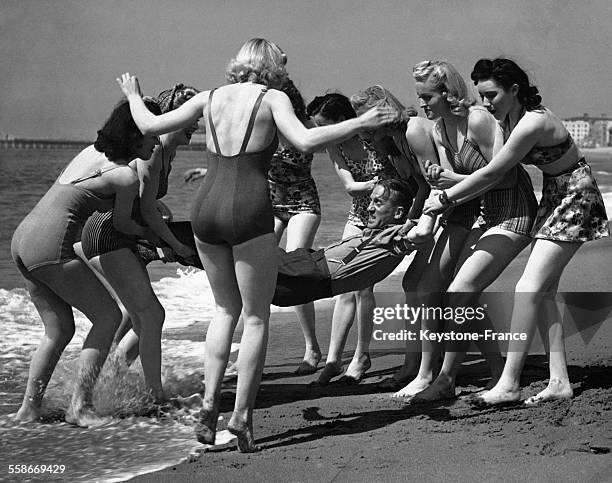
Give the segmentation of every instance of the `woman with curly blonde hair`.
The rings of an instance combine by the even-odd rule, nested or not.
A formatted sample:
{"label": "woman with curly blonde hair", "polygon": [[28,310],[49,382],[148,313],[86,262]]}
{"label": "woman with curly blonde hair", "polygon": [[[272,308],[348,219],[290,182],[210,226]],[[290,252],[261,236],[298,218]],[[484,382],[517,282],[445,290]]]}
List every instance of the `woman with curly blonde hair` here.
{"label": "woman with curly blonde hair", "polygon": [[253,434],[253,410],[265,359],[270,309],[277,275],[277,245],[274,233],[274,221],[267,176],[271,160],[277,146],[279,132],[294,147],[303,152],[309,152],[394,120],[395,114],[388,109],[375,109],[358,118],[331,126],[308,129],[296,116],[288,96],[279,90],[286,76],[285,65],[286,57],[277,45],[265,39],[251,39],[244,44],[229,65],[227,72],[228,85],[197,94],[177,109],[159,116],[151,115],[144,109],[138,80],[127,72],[117,81],[128,99],[137,125],[146,133],[160,134],[190,126],[200,117],[205,117],[208,172],[194,200],[191,217],[197,248],[215,299],[216,311],[207,333],[205,363],[206,388],[198,424],[195,429],[198,440],[203,443],[214,444],[220,401],[221,384],[228,359],[233,333],[242,312],[244,327],[238,359],[238,378],[234,410],[227,429],[238,436],[238,450],[245,452],[257,451]]}
{"label": "woman with curly blonde hair", "polygon": [[[481,292],[495,280],[512,260],[528,245],[536,210],[536,201],[529,176],[522,168],[518,167],[502,175],[492,189],[470,203],[457,206],[446,219],[445,227],[437,241],[430,260],[418,285],[417,291],[422,302],[427,306],[437,306],[443,303],[466,307],[476,302]],[[456,69],[448,61],[426,61],[417,64],[413,70],[417,94],[426,116],[435,122],[431,133],[440,162],[436,165],[428,164],[428,180],[434,188],[442,189],[450,187],[488,163],[504,141],[494,117],[470,98],[466,83]],[[421,364],[416,378],[394,395],[398,397],[414,397],[418,400],[433,400],[455,396],[454,380],[466,349],[463,345],[447,346],[442,368],[434,382],[434,367],[440,347],[436,342],[423,340]],[[498,378],[504,364],[496,347],[481,347],[488,361],[494,378]],[[441,320],[422,320],[422,328],[434,332],[440,330]],[[442,295],[445,291],[450,299],[444,302]]]}

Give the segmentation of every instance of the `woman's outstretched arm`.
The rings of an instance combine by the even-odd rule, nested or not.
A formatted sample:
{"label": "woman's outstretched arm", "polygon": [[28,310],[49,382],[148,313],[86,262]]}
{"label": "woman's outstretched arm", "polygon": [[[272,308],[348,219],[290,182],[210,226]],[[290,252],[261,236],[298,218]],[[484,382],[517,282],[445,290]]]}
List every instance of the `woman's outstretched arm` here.
{"label": "woman's outstretched arm", "polygon": [[129,102],[132,115],[140,131],[145,135],[153,134],[158,135],[174,131],[188,127],[194,124],[197,120],[203,116],[203,112],[208,100],[209,91],[205,91],[198,94],[193,97],[176,109],[160,115],[155,115],[149,111],[143,101],[138,79],[128,73],[124,73],[121,77],[116,79],[119,86]]}

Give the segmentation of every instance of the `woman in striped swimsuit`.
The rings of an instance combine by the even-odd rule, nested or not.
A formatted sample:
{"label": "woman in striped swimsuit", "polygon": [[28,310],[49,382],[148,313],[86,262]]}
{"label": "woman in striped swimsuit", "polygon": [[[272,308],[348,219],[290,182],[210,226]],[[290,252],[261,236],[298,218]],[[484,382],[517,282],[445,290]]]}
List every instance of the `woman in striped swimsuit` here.
{"label": "woman in striped swimsuit", "polygon": [[[508,59],[499,58],[494,60],[484,59],[477,62],[471,76],[476,85],[486,107],[502,125],[505,141],[504,146],[489,163],[460,182],[428,199],[425,210],[429,212],[444,210],[447,206],[476,197],[498,183],[500,178],[511,172],[519,163],[536,165],[543,173],[543,191],[531,236],[535,238],[524,272],[517,284],[510,331],[527,334],[527,341],[511,341],[501,377],[493,388],[474,401],[485,406],[520,401],[520,376],[537,323],[540,310],[547,298],[554,298],[562,272],[583,242],[598,239],[609,235],[605,205],[589,166],[560,120],[542,104],[537,88],[531,85],[525,72],[514,62]],[[537,404],[544,401],[573,397],[573,392],[568,377],[561,321],[556,317],[546,317],[548,323],[550,380],[547,388],[526,400],[525,404]]]}
{"label": "woman in striped swimsuit", "polygon": [[[136,240],[114,229],[112,221],[113,211],[95,213],[84,226],[81,245],[84,255],[94,269],[110,286],[111,291],[125,308],[131,321],[132,329],[119,346],[119,352],[128,363],[140,354],[146,386],[154,400],[159,403],[165,400],[161,379],[161,334],[165,312],[152,288],[147,270]],[[132,216],[133,220],[140,225],[149,227],[154,235],[155,245],[165,248],[169,260],[173,260],[176,255],[184,259],[198,258],[195,249],[177,238],[167,225],[157,207],[157,200],[167,195],[169,176],[178,145],[188,145],[197,127],[195,123],[189,127],[160,136],[160,143],[150,160],[136,159],[130,163],[140,179],[140,193],[135,201]],[[199,92],[192,87],[178,84],[172,88],[161,92],[157,99],[162,113],[174,110]]]}
{"label": "woman in striped swimsuit", "polygon": [[[425,306],[439,306],[442,302],[442,292],[448,293],[451,306],[469,307],[477,300],[481,292],[493,282],[513,259],[528,245],[537,205],[530,178],[521,167],[516,167],[498,180],[494,187],[473,204],[459,205],[446,221],[446,225],[435,246],[432,257],[419,284],[418,290]],[[488,163],[502,142],[501,133],[492,115],[469,99],[465,82],[450,63],[442,61],[423,61],[415,66],[413,71],[417,93],[427,117],[436,120],[432,135],[442,165],[451,166],[452,170],[443,169],[449,175],[442,179],[438,176],[442,168],[438,165],[429,167],[429,180],[433,186],[440,188],[451,186]],[[433,400],[455,396],[455,378],[466,348],[462,345],[447,345],[442,369],[434,381],[434,367],[439,351],[439,344],[423,339],[421,364],[416,378],[394,395],[398,397],[413,397],[417,400]],[[481,346],[495,379],[501,372],[503,363],[497,347]],[[441,321],[423,318],[421,327],[437,333],[441,328]]]}

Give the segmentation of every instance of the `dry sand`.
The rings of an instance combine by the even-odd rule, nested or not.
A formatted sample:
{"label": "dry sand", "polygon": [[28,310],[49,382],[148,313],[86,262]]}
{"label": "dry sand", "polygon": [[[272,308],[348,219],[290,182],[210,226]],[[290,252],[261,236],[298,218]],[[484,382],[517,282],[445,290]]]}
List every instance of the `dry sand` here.
{"label": "dry sand", "polygon": [[[530,408],[520,406],[481,410],[472,408],[463,397],[471,394],[487,383],[487,368],[480,355],[469,355],[458,377],[458,399],[415,405],[395,400],[376,386],[378,382],[391,374],[402,363],[403,355],[396,353],[373,353],[371,370],[359,385],[331,384],[323,387],[312,383],[318,375],[298,377],[291,374],[301,359],[303,348],[302,336],[292,313],[275,313],[271,319],[270,341],[264,377],[255,409],[255,435],[263,451],[256,454],[239,454],[233,444],[203,453],[194,461],[139,477],[135,481],[442,481],[612,481],[612,326],[609,315],[590,340],[577,334],[567,340],[570,376],[575,394],[574,399]],[[584,246],[563,275],[561,291],[609,291],[612,278],[609,253],[612,243],[608,240]],[[548,373],[546,358],[541,355],[530,355],[523,376],[523,399],[545,388]],[[527,251],[516,259],[491,290],[511,290],[524,265]],[[332,302],[317,305],[319,341],[327,348]],[[235,386],[230,384],[223,391],[222,414],[226,423],[232,409]],[[205,327],[194,326],[188,330],[176,331],[175,338],[203,340]],[[379,290],[397,290],[399,280],[396,275],[378,286]],[[345,367],[350,359],[354,341],[347,346]],[[219,430],[226,429],[222,420]]]}

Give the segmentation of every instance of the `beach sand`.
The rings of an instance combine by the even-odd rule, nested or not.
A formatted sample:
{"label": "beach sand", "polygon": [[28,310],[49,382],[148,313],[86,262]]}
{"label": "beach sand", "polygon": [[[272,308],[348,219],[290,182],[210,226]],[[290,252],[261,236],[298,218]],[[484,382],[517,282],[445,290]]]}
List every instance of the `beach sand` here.
{"label": "beach sand", "polygon": [[[604,314],[605,323],[597,325],[587,338],[578,334],[567,339],[569,370],[575,396],[573,400],[553,402],[530,408],[520,406],[482,410],[473,409],[462,396],[471,395],[487,382],[488,372],[481,354],[469,354],[457,380],[458,399],[426,404],[411,405],[394,399],[377,387],[378,382],[391,374],[403,361],[403,354],[384,352],[372,354],[372,369],[359,385],[331,384],[323,387],[312,383],[318,375],[297,377],[292,374],[303,354],[303,339],[293,312],[282,312],[271,315],[270,339],[263,380],[258,397],[254,417],[256,439],[264,451],[256,454],[240,454],[232,443],[203,453],[191,461],[153,473],[136,477],[134,481],[330,481],[418,480],[423,481],[612,481],[612,326],[609,313]],[[560,291],[609,292],[612,273],[609,256],[612,241],[608,239],[585,245],[568,266],[561,281]],[[545,388],[548,374],[545,355],[530,355],[523,376],[523,399]],[[511,291],[523,268],[528,254],[526,249],[489,290]],[[328,346],[332,300],[317,303],[318,335],[323,348]],[[169,332],[166,336],[179,339],[203,340],[207,323],[202,322],[188,328]],[[228,383],[223,392],[221,430],[225,429],[233,403],[235,386]],[[377,286],[377,291],[398,291],[400,275],[394,275]],[[354,347],[354,334],[351,334],[344,360],[346,368]]]}

